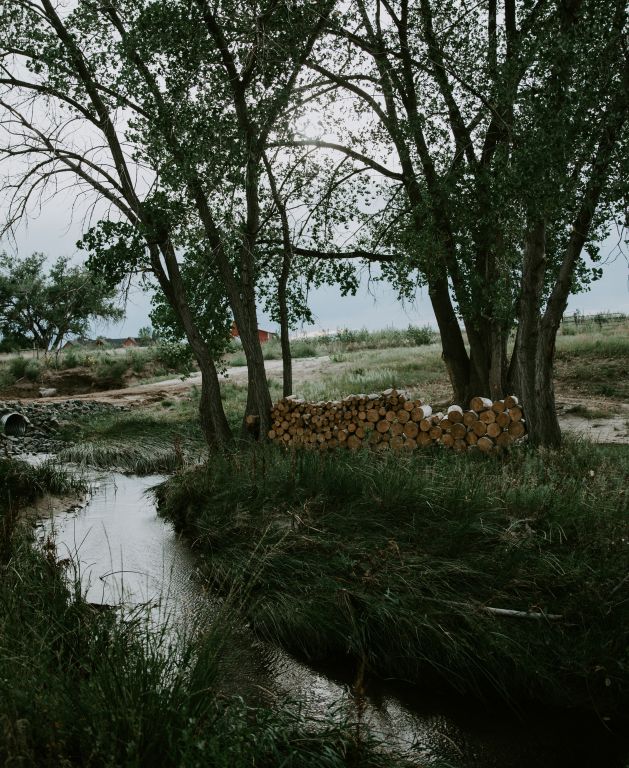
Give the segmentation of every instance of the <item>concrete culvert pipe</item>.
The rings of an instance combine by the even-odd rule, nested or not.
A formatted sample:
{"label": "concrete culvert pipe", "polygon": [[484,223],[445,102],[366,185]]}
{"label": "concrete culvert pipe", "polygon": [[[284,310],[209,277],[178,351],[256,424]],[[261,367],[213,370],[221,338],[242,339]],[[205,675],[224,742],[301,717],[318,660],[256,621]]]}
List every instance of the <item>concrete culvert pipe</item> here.
{"label": "concrete culvert pipe", "polygon": [[14,412],[10,413],[5,413],[0,419],[1,431],[8,436],[18,437],[24,435],[26,431],[28,423],[29,423],[26,417],[19,413]]}

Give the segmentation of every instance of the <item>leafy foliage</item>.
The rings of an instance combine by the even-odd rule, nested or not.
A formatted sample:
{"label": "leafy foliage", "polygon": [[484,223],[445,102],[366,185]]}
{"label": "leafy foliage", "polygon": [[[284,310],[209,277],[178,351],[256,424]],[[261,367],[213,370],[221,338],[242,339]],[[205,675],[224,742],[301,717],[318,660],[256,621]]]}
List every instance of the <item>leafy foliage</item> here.
{"label": "leafy foliage", "polygon": [[70,265],[67,258],[58,258],[46,275],[45,268],[46,257],[39,252],[22,259],[4,254],[0,255],[0,333],[9,338],[23,337],[44,350],[58,349],[69,335],[80,336],[85,335],[92,321],[98,319],[119,320],[124,313],[115,303],[116,291],[103,280],[84,268]]}

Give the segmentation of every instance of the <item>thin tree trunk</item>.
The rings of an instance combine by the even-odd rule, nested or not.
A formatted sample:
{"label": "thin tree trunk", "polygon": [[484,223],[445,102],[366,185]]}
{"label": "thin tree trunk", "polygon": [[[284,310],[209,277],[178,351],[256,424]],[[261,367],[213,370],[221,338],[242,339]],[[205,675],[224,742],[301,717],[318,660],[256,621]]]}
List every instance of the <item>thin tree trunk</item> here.
{"label": "thin tree trunk", "polygon": [[289,335],[289,318],[287,300],[287,284],[290,271],[291,254],[284,249],[282,268],[278,285],[278,297],[280,324],[280,336],[282,356],[283,376],[283,397],[287,397],[293,394],[292,367],[292,360],[291,347]]}
{"label": "thin tree trunk", "polygon": [[293,255],[289,223],[285,203],[280,196],[272,166],[266,154],[262,154],[263,161],[267,174],[274,202],[280,216],[281,224],[283,247],[282,267],[278,284],[278,297],[280,324],[280,337],[282,354],[283,374],[283,397],[291,396],[293,387],[292,376],[292,358],[289,334],[289,317],[287,297],[287,287]]}

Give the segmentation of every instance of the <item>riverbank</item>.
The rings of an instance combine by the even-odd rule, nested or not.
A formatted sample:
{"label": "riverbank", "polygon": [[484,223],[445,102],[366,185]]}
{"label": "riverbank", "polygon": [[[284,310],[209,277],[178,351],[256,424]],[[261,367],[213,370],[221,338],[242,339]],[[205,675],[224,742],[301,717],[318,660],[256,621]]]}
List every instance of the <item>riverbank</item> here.
{"label": "riverbank", "polygon": [[0,762],[4,765],[40,766],[182,766],[212,765],[221,768],[286,765],[295,768],[376,768],[403,765],[391,751],[382,752],[365,730],[359,731],[348,721],[307,717],[295,706],[251,707],[221,689],[221,663],[230,644],[228,621],[197,626],[194,635],[176,635],[165,627],[161,632],[150,629],[142,611],[97,610],[83,599],[81,587],[58,562],[53,541],[46,540],[41,548],[34,548],[25,528],[14,524],[18,512],[46,492],[78,491],[78,483],[51,465],[35,468],[9,458],[0,460],[0,516],[3,531],[0,564]]}
{"label": "riverbank", "polygon": [[264,446],[212,459],[211,464],[178,473],[158,490],[160,509],[204,556],[207,577],[218,588],[241,591],[246,618],[256,632],[305,658],[318,661],[351,657],[358,668],[375,675],[485,697],[499,697],[511,703],[530,701],[597,712],[602,717],[625,716],[629,699],[629,671],[626,653],[629,637],[629,531],[627,527],[629,450],[626,446],[598,446],[570,441],[558,452],[518,449],[502,460],[474,461],[437,451],[408,456],[340,453],[336,454],[288,453]]}

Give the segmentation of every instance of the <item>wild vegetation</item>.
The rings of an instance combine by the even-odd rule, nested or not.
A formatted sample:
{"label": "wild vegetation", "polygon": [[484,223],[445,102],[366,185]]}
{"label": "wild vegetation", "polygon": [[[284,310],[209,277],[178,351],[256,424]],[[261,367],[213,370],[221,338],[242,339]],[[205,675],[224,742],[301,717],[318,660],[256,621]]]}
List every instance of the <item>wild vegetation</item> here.
{"label": "wild vegetation", "polygon": [[203,437],[194,408],[198,395],[182,401],[163,400],[159,406],[117,414],[103,414],[87,419],[76,419],[62,428],[60,438],[68,441],[68,447],[60,453],[59,458],[63,461],[103,468],[114,468],[139,474],[149,474],[173,471],[187,462],[195,462],[203,452]]}
{"label": "wild vegetation", "polygon": [[56,354],[33,357],[18,354],[0,362],[0,392],[8,390],[28,395],[41,387],[52,387],[65,394],[80,394],[86,391],[103,390],[122,387],[131,382],[140,382],[167,376],[180,375],[185,376],[194,370],[193,358],[188,347],[184,344],[164,342],[147,348],[142,347],[123,350],[107,349],[88,349],[78,346]]}
{"label": "wild vegetation", "polygon": [[[0,761],[5,765],[42,766],[194,766],[202,764],[228,768],[286,765],[295,768],[372,768],[402,765],[392,752],[383,753],[364,731],[359,738],[350,721],[308,718],[296,708],[252,706],[225,692],[220,669],[229,642],[229,622],[222,616],[220,626],[200,623],[195,635],[179,636],[167,629],[152,631],[141,612],[97,611],[82,599],[80,583],[67,575],[59,564],[51,541],[34,550],[23,529],[5,527],[0,567]],[[79,484],[51,466],[35,469],[21,462],[0,460],[0,518],[4,524],[17,506],[28,502],[41,493],[77,490]]]}
{"label": "wild vegetation", "polygon": [[[548,704],[596,708],[598,712],[621,714],[629,699],[629,666],[627,657],[629,534],[627,527],[629,455],[627,446],[600,447],[570,442],[559,452],[515,451],[503,461],[475,461],[438,451],[416,455],[289,452],[260,448],[216,458],[210,465],[178,473],[159,490],[160,508],[206,557],[207,574],[215,584],[254,583],[244,610],[257,632],[308,658],[319,660],[349,654],[379,676],[416,682],[426,681],[477,694],[494,693],[508,700],[530,697]],[[495,608],[516,612],[502,617]]]}

